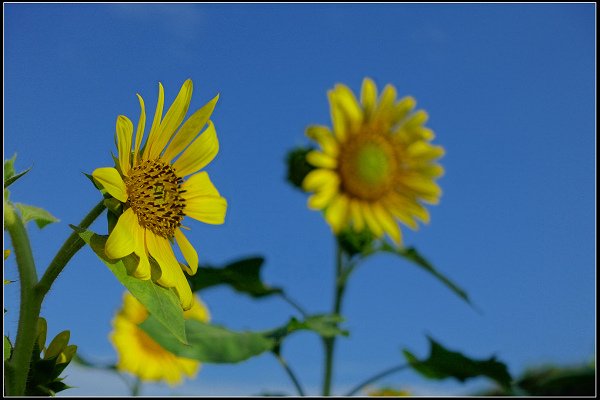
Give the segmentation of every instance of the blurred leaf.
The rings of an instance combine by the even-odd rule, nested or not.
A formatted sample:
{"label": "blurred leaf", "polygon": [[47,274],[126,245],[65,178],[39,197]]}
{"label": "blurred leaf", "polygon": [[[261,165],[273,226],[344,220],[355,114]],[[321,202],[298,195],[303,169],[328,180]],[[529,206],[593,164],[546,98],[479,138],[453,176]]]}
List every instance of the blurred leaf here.
{"label": "blurred leaf", "polygon": [[[8,187],[18,179],[23,176],[31,170],[31,167],[26,170],[21,172],[17,174],[14,168],[14,163],[16,159],[16,154],[14,154],[12,158],[4,161],[4,189],[8,188]],[[6,197],[6,191],[5,194]]]}
{"label": "blurred leaf", "polygon": [[20,210],[24,223],[26,223],[33,220],[40,229],[51,223],[58,222],[59,220],[47,211],[41,208],[29,205],[22,204],[20,203],[16,203],[15,206]]}
{"label": "blurred leaf", "polygon": [[366,393],[368,396],[377,397],[408,397],[413,395],[410,391],[402,389],[397,389],[390,387],[382,387],[384,388],[374,389]]}
{"label": "blurred leaf", "polygon": [[127,274],[127,263],[134,264],[136,259],[133,254],[120,260],[111,260],[104,255],[104,250],[107,237],[95,234],[89,230],[85,230],[71,225],[71,228],[78,232],[80,236],[92,249],[95,253],[117,278],[131,293],[138,301],[144,305],[150,314],[154,316],[163,327],[163,332],[168,335],[168,332],[176,337],[181,342],[186,343],[185,328],[183,313],[178,297],[171,289],[165,288],[156,284],[151,280],[142,280],[134,277]]}
{"label": "blurred leaf", "polygon": [[287,181],[297,188],[303,191],[302,187],[302,183],[304,179],[315,167],[310,164],[306,161],[306,155],[315,148],[311,147],[299,147],[289,151],[286,157],[287,171]]}
{"label": "blurred leaf", "polygon": [[164,348],[180,357],[189,358],[208,363],[236,363],[270,350],[275,346],[274,341],[259,333],[253,332],[234,332],[223,327],[194,320],[186,320],[186,333],[189,345],[185,345],[173,339],[155,318],[149,316],[139,327]]}
{"label": "blurred leaf", "polygon": [[429,272],[457,295],[470,305],[473,306],[466,292],[438,271],[422,256],[418,253],[416,249],[412,247],[406,248],[396,248],[384,242],[382,245],[381,250],[387,252],[398,255],[410,261]]}
{"label": "blurred leaf", "polygon": [[275,294],[282,292],[282,289],[270,287],[262,282],[260,276],[260,271],[264,262],[264,258],[260,257],[252,257],[236,261],[222,268],[204,267],[200,266],[194,276],[188,278],[191,288],[193,292],[222,284],[230,286],[237,291],[258,298]]}
{"label": "blurred leaf", "polygon": [[493,357],[487,360],[474,360],[465,356],[460,353],[452,351],[446,349],[436,342],[430,337],[428,337],[430,344],[430,355],[428,359],[424,360],[419,360],[411,353],[407,349],[402,351],[409,362],[412,368],[426,377],[433,379],[443,379],[451,377],[463,382],[467,379],[475,377],[484,376],[489,378],[495,381],[504,387],[510,387],[512,379],[505,364],[498,361]]}
{"label": "blurred leaf", "polygon": [[6,361],[10,358],[12,350],[12,345],[8,337],[6,336],[4,336],[4,351],[3,349],[4,355],[4,361]]}
{"label": "blurred leaf", "polygon": [[349,335],[348,331],[338,327],[338,324],[344,321],[342,316],[331,314],[318,314],[316,315],[312,315],[301,321],[293,317],[282,327],[267,332],[266,335],[274,339],[279,343],[286,337],[292,333],[301,330],[309,330],[314,332],[325,338],[333,337],[338,335],[345,336]]}

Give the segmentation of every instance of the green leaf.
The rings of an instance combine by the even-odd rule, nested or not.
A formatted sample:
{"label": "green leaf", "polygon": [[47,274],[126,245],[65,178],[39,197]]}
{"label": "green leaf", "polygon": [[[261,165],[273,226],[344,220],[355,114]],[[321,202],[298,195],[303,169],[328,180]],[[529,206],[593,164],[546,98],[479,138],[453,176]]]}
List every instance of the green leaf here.
{"label": "green leaf", "polygon": [[510,387],[512,379],[504,363],[497,361],[495,357],[485,360],[476,360],[469,358],[458,352],[451,351],[446,349],[430,337],[428,337],[430,344],[430,355],[428,359],[424,360],[419,360],[411,353],[405,349],[403,351],[412,368],[426,377],[439,380],[451,377],[463,382],[470,378],[484,376],[489,378],[495,381],[504,387]]}
{"label": "green leaf", "polygon": [[4,189],[8,188],[8,187],[18,179],[23,176],[31,170],[31,167],[26,170],[16,174],[14,167],[14,163],[16,159],[16,154],[14,154],[12,158],[4,161]]}
{"label": "green leaf", "polygon": [[188,278],[193,292],[222,284],[230,286],[237,291],[258,298],[283,292],[281,288],[270,287],[262,282],[260,276],[260,271],[265,259],[261,257],[252,257],[236,261],[223,268],[204,267],[200,266],[197,272],[194,276]]}
{"label": "green leaf", "polygon": [[236,363],[270,350],[274,347],[275,343],[272,339],[266,337],[260,333],[252,332],[237,332],[229,330],[223,327],[194,320],[186,320],[186,333],[189,345],[185,345],[176,341],[169,335],[155,318],[149,316],[139,327],[164,348],[176,355],[182,357],[189,358],[208,363]]}
{"label": "green leaf", "polygon": [[457,295],[470,305],[473,306],[467,293],[457,285],[438,271],[422,256],[418,253],[416,249],[412,247],[406,248],[397,248],[393,247],[387,243],[383,243],[381,250],[387,252],[398,255],[410,261],[429,272]]}
{"label": "green leaf", "polygon": [[6,336],[4,336],[4,361],[6,361],[10,358],[12,350],[12,345],[8,337]]}
{"label": "green leaf", "polygon": [[185,324],[182,310],[179,299],[173,290],[157,285],[151,280],[141,280],[127,274],[127,266],[131,266],[135,261],[135,256],[131,255],[121,260],[111,260],[105,256],[104,251],[107,236],[98,235],[88,230],[86,230],[70,225],[92,249],[95,253],[108,267],[117,278],[131,293],[138,301],[143,304],[151,315],[155,317],[162,326],[163,332],[167,335],[172,335],[182,343],[186,343]]}
{"label": "green leaf", "polygon": [[267,332],[266,336],[275,339],[279,343],[290,334],[300,330],[308,330],[313,331],[323,337],[328,338],[340,335],[345,336],[349,335],[348,331],[338,327],[338,324],[344,321],[343,317],[333,314],[315,314],[317,315],[312,315],[301,321],[293,317],[289,320],[287,324],[279,328]]}
{"label": "green leaf", "polygon": [[41,208],[29,205],[19,203],[15,203],[15,206],[20,210],[24,223],[26,223],[33,220],[40,229],[51,223],[58,222],[59,220],[47,211]]}

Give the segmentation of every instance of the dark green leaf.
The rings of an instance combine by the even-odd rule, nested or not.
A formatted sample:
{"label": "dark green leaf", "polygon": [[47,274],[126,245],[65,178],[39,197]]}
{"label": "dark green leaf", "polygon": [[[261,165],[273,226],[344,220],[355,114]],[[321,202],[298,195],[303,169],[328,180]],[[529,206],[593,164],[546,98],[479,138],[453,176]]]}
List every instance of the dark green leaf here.
{"label": "dark green leaf", "polygon": [[438,271],[422,256],[418,253],[416,249],[412,247],[406,248],[397,248],[393,247],[387,243],[383,243],[381,250],[398,255],[410,261],[429,272],[457,295],[470,305],[473,306],[466,292]]}
{"label": "dark green leaf", "polygon": [[425,376],[432,379],[443,379],[451,377],[463,382],[467,379],[475,377],[484,376],[493,380],[505,387],[509,387],[511,383],[512,379],[505,364],[496,360],[495,357],[485,360],[475,360],[467,357],[460,353],[448,350],[428,336],[430,344],[430,355],[428,359],[424,360],[420,360],[407,350],[402,351],[413,369]]}
{"label": "dark green leaf", "polygon": [[104,253],[104,249],[107,237],[95,234],[88,230],[84,230],[71,225],[72,228],[78,232],[80,236],[92,249],[95,253],[108,267],[117,278],[131,293],[139,301],[144,305],[150,314],[154,316],[163,327],[163,332],[167,335],[172,334],[181,342],[186,343],[185,328],[183,313],[178,297],[173,290],[157,285],[151,280],[141,280],[127,274],[128,264],[131,265],[136,261],[135,256],[131,255],[121,260],[112,260],[106,257]]}
{"label": "dark green leaf", "polygon": [[254,257],[236,261],[223,268],[204,267],[200,266],[197,272],[194,276],[188,278],[193,292],[202,290],[211,287],[224,284],[230,286],[237,291],[258,298],[282,292],[280,288],[269,287],[261,281],[260,275],[260,271],[265,259],[261,257]]}
{"label": "dark green leaf", "polygon": [[140,326],[145,332],[164,348],[176,355],[182,357],[189,358],[208,363],[236,363],[270,350],[275,346],[275,341],[259,333],[253,332],[235,332],[222,327],[194,320],[186,320],[186,333],[189,345],[185,345],[173,339],[155,318],[149,316]]}
{"label": "dark green leaf", "polygon": [[14,205],[20,210],[24,223],[26,223],[33,220],[40,229],[51,223],[58,222],[59,220],[47,211],[41,208],[29,205],[18,203]]}
{"label": "dark green leaf", "polygon": [[315,167],[310,164],[306,161],[306,155],[315,148],[307,147],[303,148],[299,147],[288,152],[286,159],[286,163],[288,168],[287,177],[286,176],[287,181],[297,188],[302,190],[302,183],[304,179]]}

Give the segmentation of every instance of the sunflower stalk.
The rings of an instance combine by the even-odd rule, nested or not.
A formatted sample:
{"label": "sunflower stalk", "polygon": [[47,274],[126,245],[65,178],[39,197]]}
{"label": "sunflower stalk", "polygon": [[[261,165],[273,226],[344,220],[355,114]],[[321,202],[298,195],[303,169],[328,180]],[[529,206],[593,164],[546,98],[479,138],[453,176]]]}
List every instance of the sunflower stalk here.
{"label": "sunflower stalk", "polygon": [[[37,335],[37,325],[43,301],[52,284],[74,254],[85,244],[76,233],[72,234],[63,245],[39,282],[28,235],[22,220],[11,203],[4,202],[4,225],[10,236],[14,248],[20,279],[20,299],[19,320],[16,339],[10,360],[6,365],[6,394],[14,396],[21,396],[25,394],[27,378],[29,372],[34,345]],[[105,209],[101,201],[82,221],[80,225],[88,227]]]}

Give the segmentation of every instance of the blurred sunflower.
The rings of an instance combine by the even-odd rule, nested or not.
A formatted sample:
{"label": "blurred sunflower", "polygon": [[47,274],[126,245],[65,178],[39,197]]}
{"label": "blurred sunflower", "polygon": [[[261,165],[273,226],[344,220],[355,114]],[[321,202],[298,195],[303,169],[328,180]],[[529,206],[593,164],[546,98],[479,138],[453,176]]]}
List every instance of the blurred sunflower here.
{"label": "blurred sunflower", "polygon": [[[182,383],[183,377],[193,378],[199,371],[200,363],[195,360],[176,356],[162,347],[145,333],[139,326],[149,316],[146,308],[128,292],[125,292],[123,306],[113,320],[113,330],[109,336],[117,351],[118,357],[117,370],[131,373],[143,381],[165,381],[172,386]],[[204,322],[208,322],[210,318],[209,312],[204,304],[197,296],[193,296],[192,308],[184,312],[184,319],[193,319]]]}
{"label": "blurred sunflower", "polygon": [[422,110],[413,112],[416,102],[411,96],[396,101],[396,89],[391,85],[386,85],[378,100],[376,84],[370,79],[364,78],[359,102],[347,86],[338,83],[328,94],[333,129],[323,126],[309,126],[305,134],[320,145],[320,150],[313,150],[307,154],[306,159],[315,168],[303,179],[303,189],[314,193],[308,200],[308,208],[324,211],[324,217],[336,235],[347,226],[358,232],[367,228],[379,238],[385,233],[399,246],[403,243],[398,221],[414,229],[418,229],[417,220],[429,223],[429,213],[422,203],[438,204],[442,191],[435,182],[445,171],[435,161],[444,154],[443,148],[429,143],[434,137],[434,133],[424,126],[429,116]]}
{"label": "blurred sunflower", "polygon": [[[119,259],[134,253],[140,258],[137,267],[133,272],[134,276],[142,280],[152,279],[162,286],[175,288],[184,310],[192,306],[192,293],[182,269],[190,275],[196,274],[198,263],[197,252],[182,232],[182,220],[186,216],[211,224],[223,224],[228,203],[219,193],[205,171],[197,172],[214,159],[220,148],[214,125],[209,119],[218,99],[218,95],[197,111],[181,125],[190,105],[192,90],[192,81],[187,79],[163,119],[164,92],[163,87],[159,82],[159,95],[155,113],[148,137],[142,149],[141,145],[144,134],[146,117],[143,98],[138,94],[141,110],[134,143],[133,138],[133,123],[125,116],[121,115],[117,118],[115,139],[118,152],[116,167],[98,168],[92,174],[93,178],[113,197],[123,204],[123,212],[106,242],[105,253],[110,259]],[[179,247],[188,265],[179,263],[172,247],[173,238]],[[207,123],[208,125],[202,134],[197,135]],[[189,180],[182,179],[190,174]]]}

